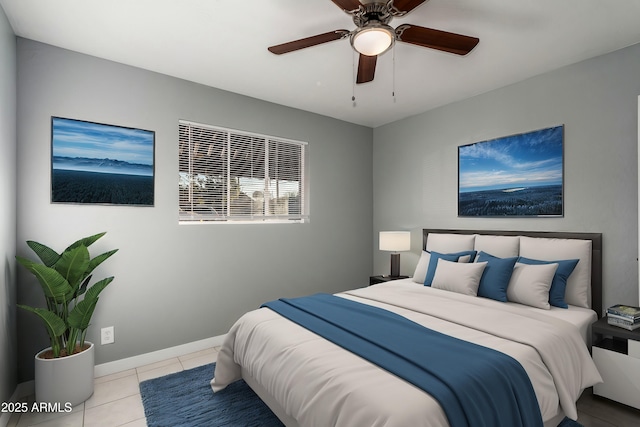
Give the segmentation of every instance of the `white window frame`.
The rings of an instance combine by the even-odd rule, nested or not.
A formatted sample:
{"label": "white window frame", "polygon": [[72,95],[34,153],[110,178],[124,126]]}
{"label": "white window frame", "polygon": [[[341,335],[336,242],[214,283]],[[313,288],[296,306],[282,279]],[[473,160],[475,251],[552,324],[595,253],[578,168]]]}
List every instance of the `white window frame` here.
{"label": "white window frame", "polygon": [[[308,181],[306,169],[308,150],[306,142],[198,123],[184,120],[179,120],[179,172],[178,176],[179,194],[178,207],[180,224],[243,223],[303,223],[309,220],[307,195]],[[244,170],[247,164],[248,157],[251,171],[257,170],[257,177],[235,176],[234,171]],[[233,158],[232,147],[248,150],[250,154],[245,153],[244,160]],[[217,189],[209,191],[207,195],[198,197],[194,194],[196,189],[204,189],[209,183]],[[200,139],[191,132],[209,132],[212,136],[210,140]],[[294,167],[281,174],[275,170],[284,166]],[[221,171],[217,174],[207,176],[205,169]],[[270,155],[269,148],[283,148],[276,154]],[[286,189],[293,190],[294,200],[290,200],[290,194],[285,194]],[[242,203],[235,207],[232,200],[239,200],[242,194]],[[288,180],[282,179],[283,175],[296,177]],[[255,190],[250,196],[246,190]],[[251,184],[242,185],[242,180]],[[292,206],[295,212],[288,212]],[[248,141],[247,146],[243,145],[243,141]]]}

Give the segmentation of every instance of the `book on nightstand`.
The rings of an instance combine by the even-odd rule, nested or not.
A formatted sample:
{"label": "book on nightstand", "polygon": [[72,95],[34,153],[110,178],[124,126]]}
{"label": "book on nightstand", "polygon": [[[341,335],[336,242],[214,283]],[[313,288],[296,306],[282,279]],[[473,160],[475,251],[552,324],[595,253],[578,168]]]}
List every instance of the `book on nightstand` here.
{"label": "book on nightstand", "polygon": [[635,321],[631,321],[627,318],[609,313],[607,313],[607,324],[619,327],[632,331],[640,327],[640,319]]}
{"label": "book on nightstand", "polygon": [[640,321],[640,307],[631,306],[627,305],[617,304],[607,309],[607,314],[609,314],[617,316],[627,320],[632,323]]}

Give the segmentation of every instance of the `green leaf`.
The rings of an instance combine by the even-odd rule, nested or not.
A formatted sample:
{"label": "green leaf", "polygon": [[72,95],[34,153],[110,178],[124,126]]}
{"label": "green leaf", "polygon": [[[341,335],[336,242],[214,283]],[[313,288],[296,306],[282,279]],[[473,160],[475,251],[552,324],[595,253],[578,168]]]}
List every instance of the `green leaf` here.
{"label": "green leaf", "polygon": [[90,256],[88,249],[85,246],[81,245],[77,247],[63,252],[60,258],[54,267],[68,282],[74,291],[77,289],[81,281],[85,278],[87,274],[86,272],[89,266]]}
{"label": "green leaf", "polygon": [[66,332],[67,327],[64,321],[54,313],[48,310],[18,304],[19,307],[35,314],[42,319],[50,339],[51,346],[55,357],[60,357],[60,337]]}
{"label": "green leaf", "polygon": [[100,238],[106,234],[106,232],[102,232],[102,233],[95,234],[95,235],[83,238],[77,241],[72,244],[67,248],[64,250],[66,251],[70,250],[82,245],[88,248],[88,247]]}
{"label": "green leaf", "polygon": [[60,256],[57,252],[45,245],[34,241],[26,241],[27,244],[34,252],[46,266],[51,267],[57,262]]}
{"label": "green leaf", "polygon": [[68,319],[68,323],[71,328],[75,328],[81,331],[83,331],[88,328],[89,324],[99,298],[85,298],[77,304],[74,308],[69,314]]}
{"label": "green leaf", "polygon": [[114,280],[113,276],[106,278],[101,280],[95,283],[94,285],[87,289],[85,299],[97,299],[101,291],[110,283]]}
{"label": "green leaf", "polygon": [[90,274],[95,268],[118,251],[118,249],[116,249],[104,253],[97,256],[90,260],[90,263],[88,268],[86,272],[86,274]]}
{"label": "green leaf", "polygon": [[48,310],[40,308],[36,308],[29,306],[18,304],[18,307],[34,313],[40,317],[45,323],[47,330],[50,334],[51,337],[59,337],[63,335],[66,330],[66,325],[64,321],[58,316],[54,313]]}
{"label": "green leaf", "polygon": [[38,264],[33,261],[27,258],[22,257],[20,256],[16,256],[16,260],[21,264],[26,267],[32,264]]}
{"label": "green leaf", "polygon": [[46,298],[51,299],[57,304],[65,304],[68,300],[67,296],[72,290],[72,289],[67,280],[55,269],[29,260],[21,257],[16,257],[18,261],[30,271],[38,280]]}

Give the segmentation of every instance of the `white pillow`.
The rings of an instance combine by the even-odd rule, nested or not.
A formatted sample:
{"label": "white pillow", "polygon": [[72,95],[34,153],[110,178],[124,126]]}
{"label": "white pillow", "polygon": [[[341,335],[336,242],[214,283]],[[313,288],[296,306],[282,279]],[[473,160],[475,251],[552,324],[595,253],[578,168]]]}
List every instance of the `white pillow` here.
{"label": "white pillow", "polygon": [[[412,280],[417,283],[424,284],[426,277],[427,272],[430,261],[430,252],[425,251],[423,250],[420,257],[418,262],[414,271],[413,279]],[[470,262],[470,255],[462,255],[458,260],[459,263],[466,263]]]}
{"label": "white pillow", "polygon": [[555,272],[558,268],[558,264],[547,264],[533,265],[520,263],[516,263],[507,289],[507,297],[508,301],[516,302],[522,304],[544,309],[550,309],[549,298],[549,291]]}
{"label": "white pillow", "polygon": [[453,262],[442,259],[438,259],[435,275],[431,287],[444,290],[451,291],[467,295],[476,296],[480,280],[487,262],[475,263],[465,263]]}
{"label": "white pillow", "polygon": [[567,239],[545,238],[534,238],[522,236],[520,239],[520,256],[533,259],[550,261],[572,259],[578,259],[580,260],[571,274],[568,279],[565,294],[565,300],[568,304],[581,307],[589,308],[591,304],[591,254],[592,244],[591,240]]}
{"label": "white pillow", "polygon": [[482,251],[484,252],[500,258],[506,258],[515,257],[519,255],[520,236],[504,236],[484,235],[478,234],[475,239],[474,248],[478,253]]}
{"label": "white pillow", "polygon": [[417,283],[424,284],[426,277],[427,270],[430,262],[430,253],[423,250],[420,257],[415,269],[413,277],[413,281]]}
{"label": "white pillow", "polygon": [[474,245],[475,235],[452,234],[442,233],[429,233],[427,239],[426,250],[430,252],[433,251],[441,253],[454,253],[463,251],[474,250]]}

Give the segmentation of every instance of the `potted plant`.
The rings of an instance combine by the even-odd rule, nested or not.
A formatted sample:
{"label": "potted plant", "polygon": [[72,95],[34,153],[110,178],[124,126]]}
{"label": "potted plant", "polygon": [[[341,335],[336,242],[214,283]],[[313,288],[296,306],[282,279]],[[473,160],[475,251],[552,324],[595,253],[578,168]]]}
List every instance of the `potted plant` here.
{"label": "potted plant", "polygon": [[35,357],[35,377],[36,401],[76,405],[83,402],[93,394],[94,360],[94,344],[85,340],[87,329],[98,301],[99,294],[115,277],[108,277],[90,285],[93,270],[116,252],[116,248],[91,259],[88,247],[104,235],[104,232],[75,241],[60,254],[43,244],[33,241],[26,242],[42,262],[36,262],[17,255],[16,260],[36,277],[43,291],[46,302],[46,308],[41,308],[18,304],[19,307],[35,314],[43,321],[50,339],[50,347],[38,353]]}

